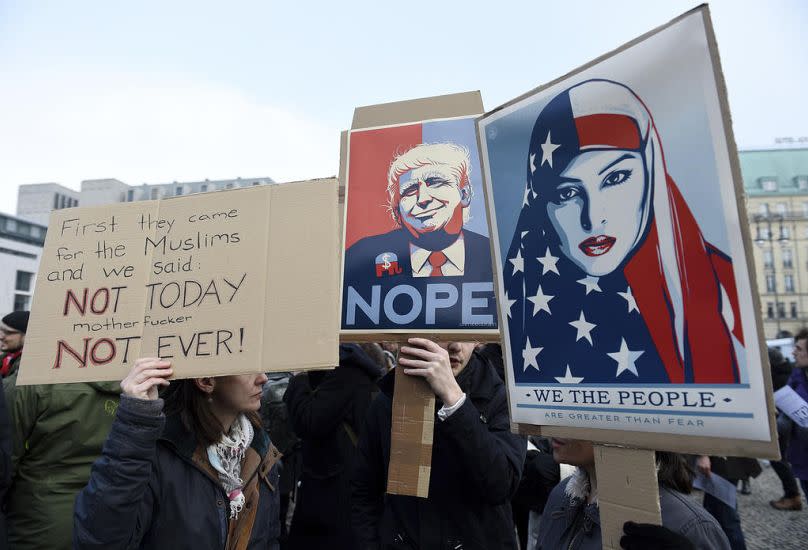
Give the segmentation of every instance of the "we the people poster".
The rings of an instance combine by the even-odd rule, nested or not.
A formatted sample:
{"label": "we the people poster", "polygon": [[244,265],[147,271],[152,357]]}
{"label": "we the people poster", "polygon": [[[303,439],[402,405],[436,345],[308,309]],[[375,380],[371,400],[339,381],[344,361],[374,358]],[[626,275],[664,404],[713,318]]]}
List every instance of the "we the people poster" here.
{"label": "we the people poster", "polygon": [[497,326],[489,236],[482,191],[480,164],[473,115],[405,124],[352,130],[348,137],[347,188],[342,297],[342,331],[494,331]]}
{"label": "we the people poster", "polygon": [[731,161],[736,154],[722,104],[723,87],[704,9],[696,11],[566,77],[526,95],[484,116],[479,125],[496,257],[512,419],[519,423],[771,441],[761,345],[744,241],[738,192]]}

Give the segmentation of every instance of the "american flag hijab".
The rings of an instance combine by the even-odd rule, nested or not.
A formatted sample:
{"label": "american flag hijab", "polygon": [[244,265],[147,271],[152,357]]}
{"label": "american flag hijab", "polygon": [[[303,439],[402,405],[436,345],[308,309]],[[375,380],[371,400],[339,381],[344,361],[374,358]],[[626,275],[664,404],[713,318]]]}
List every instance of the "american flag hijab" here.
{"label": "american flag hijab", "polygon": [[[652,116],[639,97],[625,85],[605,80],[588,80],[559,93],[543,108],[534,124],[527,159],[527,182],[522,207],[503,270],[508,328],[515,381],[530,383],[739,383],[738,356],[743,353],[743,338],[731,258],[705,241],[696,220],[667,170],[660,140]],[[635,166],[634,170],[604,167],[590,187],[570,176],[570,169],[587,159],[596,164],[605,157],[615,166]],[[594,204],[613,192],[630,190],[636,204],[624,207],[619,199],[595,212]]]}

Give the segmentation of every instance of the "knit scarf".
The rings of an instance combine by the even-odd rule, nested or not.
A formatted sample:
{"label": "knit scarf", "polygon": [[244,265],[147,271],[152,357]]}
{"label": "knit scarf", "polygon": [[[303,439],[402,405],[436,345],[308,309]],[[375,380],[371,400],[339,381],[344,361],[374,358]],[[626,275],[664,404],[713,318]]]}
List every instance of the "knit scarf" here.
{"label": "knit scarf", "polygon": [[218,472],[219,478],[228,496],[230,504],[230,518],[236,520],[245,503],[245,498],[242,491],[244,482],[241,478],[241,465],[246,452],[252,442],[254,434],[252,423],[242,413],[236,420],[228,433],[223,435],[219,442],[208,447],[207,452],[209,461],[212,467]]}

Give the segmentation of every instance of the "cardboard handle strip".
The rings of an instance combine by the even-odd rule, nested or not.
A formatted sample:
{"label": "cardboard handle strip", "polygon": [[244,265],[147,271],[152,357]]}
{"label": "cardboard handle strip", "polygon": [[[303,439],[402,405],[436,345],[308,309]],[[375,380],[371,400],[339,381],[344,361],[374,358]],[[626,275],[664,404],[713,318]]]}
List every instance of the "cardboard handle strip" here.
{"label": "cardboard handle strip", "polygon": [[395,368],[395,388],[392,409],[391,440],[390,462],[388,468],[387,493],[428,498],[434,427],[435,396],[427,383],[419,378],[406,375],[401,368]]}
{"label": "cardboard handle strip", "polygon": [[623,526],[626,521],[661,525],[658,484],[656,471],[655,452],[651,450],[632,449],[612,446],[595,445],[594,449],[599,507],[601,524],[602,546],[604,550],[620,550],[620,539],[623,534]]}

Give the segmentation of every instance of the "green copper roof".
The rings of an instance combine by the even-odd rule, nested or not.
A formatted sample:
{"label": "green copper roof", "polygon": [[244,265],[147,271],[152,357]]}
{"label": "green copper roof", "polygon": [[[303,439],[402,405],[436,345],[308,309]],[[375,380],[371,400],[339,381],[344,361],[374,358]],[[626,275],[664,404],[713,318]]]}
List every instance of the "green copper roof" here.
{"label": "green copper roof", "polygon": [[774,195],[808,195],[808,148],[790,148],[788,149],[756,150],[739,151],[740,164],[746,192],[749,196]]}

